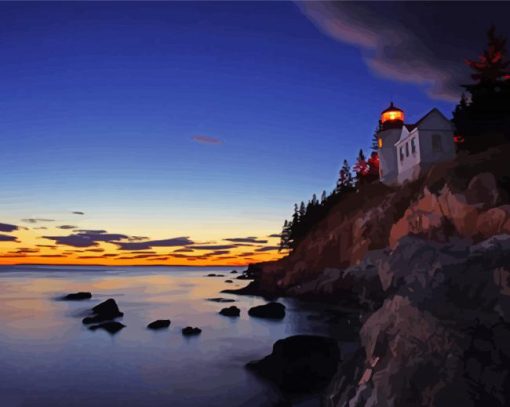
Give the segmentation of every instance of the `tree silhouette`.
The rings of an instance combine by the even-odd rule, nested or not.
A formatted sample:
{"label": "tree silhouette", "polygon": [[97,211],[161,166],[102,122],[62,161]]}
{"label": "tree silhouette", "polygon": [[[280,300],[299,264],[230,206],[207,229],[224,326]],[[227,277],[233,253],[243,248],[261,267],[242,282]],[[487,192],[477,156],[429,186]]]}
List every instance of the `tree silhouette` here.
{"label": "tree silhouette", "polygon": [[462,86],[469,92],[469,99],[464,94],[453,113],[453,120],[457,131],[456,138],[459,148],[474,152],[483,150],[491,146],[510,141],[510,74],[509,70],[510,62],[507,58],[506,42],[505,38],[497,36],[495,28],[491,27],[487,33],[488,41],[487,47],[480,56],[478,60],[467,60],[466,64],[474,71],[471,76],[475,83]]}
{"label": "tree silhouette", "polygon": [[354,185],[353,179],[350,167],[346,159],[343,164],[343,165],[339,173],[339,178],[337,182],[337,186],[336,191],[337,193],[341,193],[349,191],[353,189]]}
{"label": "tree silhouette", "polygon": [[362,149],[360,149],[356,162],[353,167],[353,169],[356,175],[356,181],[358,185],[365,182],[366,181],[365,177],[369,174],[369,167]]}

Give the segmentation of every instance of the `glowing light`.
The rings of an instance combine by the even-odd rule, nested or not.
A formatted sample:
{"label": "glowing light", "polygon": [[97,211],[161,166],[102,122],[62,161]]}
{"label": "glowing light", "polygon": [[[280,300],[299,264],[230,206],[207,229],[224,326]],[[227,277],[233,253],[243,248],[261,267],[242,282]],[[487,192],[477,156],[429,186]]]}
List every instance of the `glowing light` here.
{"label": "glowing light", "polygon": [[383,146],[383,141],[381,137],[379,138],[378,139],[378,147],[380,150]]}
{"label": "glowing light", "polygon": [[404,114],[402,111],[398,110],[390,110],[383,112],[381,116],[381,123],[384,123],[388,121],[404,121]]}

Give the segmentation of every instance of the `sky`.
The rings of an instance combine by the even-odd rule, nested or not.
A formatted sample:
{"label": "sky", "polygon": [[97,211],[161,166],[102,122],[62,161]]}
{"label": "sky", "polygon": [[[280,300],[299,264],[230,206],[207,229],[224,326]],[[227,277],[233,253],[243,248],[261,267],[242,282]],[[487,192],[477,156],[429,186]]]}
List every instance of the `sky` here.
{"label": "sky", "polygon": [[[467,78],[463,60],[482,50],[490,18],[481,18],[487,8],[507,11],[504,4],[464,6],[467,19],[478,16],[468,35],[457,32],[461,24],[448,24],[444,10],[425,12],[419,23],[406,24],[413,11],[423,13],[423,5],[392,4],[392,9],[376,4],[267,2],[71,2],[53,3],[1,2],[0,11],[0,264],[31,263],[72,264],[133,264],[240,265],[277,258],[278,235],[285,218],[290,218],[294,203],[333,189],[344,158],[352,163],[360,148],[368,152],[380,112],[393,101],[406,112],[406,121],[413,123],[435,106],[449,117],[462,90],[456,84]],[[438,32],[429,28],[432,20],[450,40],[442,44],[437,41]],[[443,7],[436,3],[425,10]]]}

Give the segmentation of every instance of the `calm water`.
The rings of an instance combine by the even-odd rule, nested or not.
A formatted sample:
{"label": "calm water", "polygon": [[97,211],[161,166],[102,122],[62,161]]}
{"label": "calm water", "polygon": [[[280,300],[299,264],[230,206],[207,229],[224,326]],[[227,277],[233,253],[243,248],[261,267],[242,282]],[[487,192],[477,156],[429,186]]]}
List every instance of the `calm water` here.
{"label": "calm water", "polygon": [[[251,318],[246,314],[249,307],[265,303],[264,299],[257,297],[239,297],[218,293],[223,289],[246,285],[245,281],[237,280],[233,285],[224,282],[231,269],[160,267],[50,267],[18,266],[0,268],[0,406],[102,406],[111,405],[134,406],[271,406],[278,397],[277,390],[244,369],[245,363],[269,354],[275,340],[299,333],[329,334],[330,327],[323,322],[307,320],[307,316],[318,310],[291,300],[281,300],[287,307],[287,317],[282,321],[271,321]],[[110,297],[115,298],[124,316],[122,321],[127,327],[114,336],[102,331],[89,331],[80,321],[92,306]],[[92,291],[93,299],[87,301],[67,302],[55,300],[60,295],[78,291]],[[172,319],[170,329],[156,332],[145,329],[146,325],[156,319]],[[222,307],[236,304],[241,310],[241,318],[228,318],[217,314]],[[183,338],[180,329],[189,325],[202,327],[202,334],[197,337]],[[232,297],[238,301],[233,304],[222,304],[206,301],[207,297]],[[310,399],[295,401],[295,406],[316,406],[318,401]],[[204,277],[208,272],[225,273],[225,278]]]}

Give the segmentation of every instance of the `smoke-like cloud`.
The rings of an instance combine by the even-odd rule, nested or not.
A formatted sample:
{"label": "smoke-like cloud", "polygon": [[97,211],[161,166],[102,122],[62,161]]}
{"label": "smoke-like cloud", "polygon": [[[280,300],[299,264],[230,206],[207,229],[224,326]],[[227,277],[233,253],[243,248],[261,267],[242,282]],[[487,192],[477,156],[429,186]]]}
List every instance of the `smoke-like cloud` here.
{"label": "smoke-like cloud", "polygon": [[495,24],[499,32],[509,37],[510,31],[508,17],[510,13],[510,3],[504,2],[334,2],[311,1],[297,3],[305,15],[322,31],[336,40],[356,46],[362,51],[363,58],[373,72],[383,77],[402,82],[414,83],[425,87],[430,97],[440,99],[457,101],[462,90],[460,85],[471,82],[464,60],[475,58],[480,54],[486,43],[486,32],[491,24]]}
{"label": "smoke-like cloud", "polygon": [[16,237],[11,235],[1,234],[0,235],[0,242],[12,242],[12,241],[16,242],[18,241]]}
{"label": "smoke-like cloud", "polygon": [[99,233],[81,232],[65,236],[43,236],[44,239],[54,240],[58,244],[60,244],[79,248],[84,247],[97,246],[98,242],[116,242],[120,240],[126,239],[128,236],[121,234],[103,233]]}
{"label": "smoke-like cloud", "polygon": [[73,211],[70,213],[77,215],[84,215],[85,213],[81,211]]}
{"label": "smoke-like cloud", "polygon": [[115,242],[119,247],[120,250],[145,250],[150,249],[154,247],[167,247],[184,246],[193,244],[193,241],[188,238],[190,237],[175,237],[177,238],[172,238],[160,240],[153,240],[142,242]]}
{"label": "smoke-like cloud", "polygon": [[233,238],[229,238],[223,239],[223,240],[235,243],[257,243],[264,244],[268,242],[267,240],[263,240],[256,237],[251,236],[249,237]]}
{"label": "smoke-like cloud", "polygon": [[69,225],[61,225],[56,228],[66,230],[71,229],[75,229],[76,227],[77,226]]}
{"label": "smoke-like cloud", "polygon": [[198,143],[202,144],[206,144],[215,145],[222,144],[222,142],[220,139],[213,137],[202,135],[197,135],[192,137],[192,140]]}
{"label": "smoke-like cloud", "polygon": [[1,223],[0,224],[0,232],[11,232],[19,229],[18,226],[9,224]]}
{"label": "smoke-like cloud", "polygon": [[24,218],[26,219],[21,219],[22,222],[29,223],[33,224],[41,222],[52,222],[56,221],[54,219],[42,218]]}

